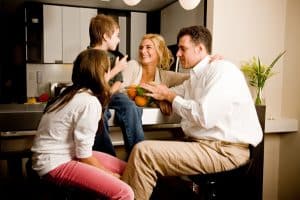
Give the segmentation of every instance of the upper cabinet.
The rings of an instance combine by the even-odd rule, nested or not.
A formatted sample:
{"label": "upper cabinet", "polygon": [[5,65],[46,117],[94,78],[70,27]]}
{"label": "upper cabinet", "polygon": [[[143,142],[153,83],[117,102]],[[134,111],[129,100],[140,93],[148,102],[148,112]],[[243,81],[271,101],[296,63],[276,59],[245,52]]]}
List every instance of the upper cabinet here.
{"label": "upper cabinet", "polygon": [[42,62],[43,52],[42,53],[43,44],[42,46],[43,36],[43,9],[42,4],[30,3],[29,3],[25,5],[25,32],[26,54],[26,60],[27,62],[38,63]]}
{"label": "upper cabinet", "polygon": [[128,54],[131,59],[137,59],[138,46],[142,36],[147,32],[147,13],[143,12],[136,12],[124,11],[96,8],[87,8],[67,6],[47,4],[45,4],[34,2],[25,4],[25,21],[26,43],[26,63],[43,63],[47,64],[56,63],[72,63],[78,54],[89,46],[89,25],[91,18],[100,13],[107,14],[113,16],[120,26],[120,42],[118,50],[123,54]]}
{"label": "upper cabinet", "polygon": [[89,23],[91,18],[97,14],[97,9],[64,6],[33,3],[29,3],[25,5],[25,13],[26,57],[26,62],[31,63],[72,63],[78,54],[89,46]]}
{"label": "upper cabinet", "polygon": [[72,63],[80,51],[81,51],[87,48],[89,44],[89,22],[91,18],[97,14],[97,9],[84,8],[61,6],[48,5],[44,5],[43,8],[44,17],[43,18],[44,28],[43,32],[44,36],[44,63]]}
{"label": "upper cabinet", "polygon": [[44,5],[43,8],[43,22],[44,26],[43,33],[43,50],[44,54],[43,61],[45,63],[54,63],[63,62],[62,39],[62,7],[60,6]]}

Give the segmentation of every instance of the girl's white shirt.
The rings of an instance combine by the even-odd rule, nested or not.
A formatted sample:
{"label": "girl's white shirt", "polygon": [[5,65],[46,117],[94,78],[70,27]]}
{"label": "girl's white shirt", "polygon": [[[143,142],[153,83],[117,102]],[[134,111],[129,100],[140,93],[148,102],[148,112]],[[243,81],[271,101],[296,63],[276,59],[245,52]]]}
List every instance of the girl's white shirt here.
{"label": "girl's white shirt", "polygon": [[69,103],[64,106],[61,110],[57,110],[49,113],[44,114],[41,120],[31,149],[33,153],[33,169],[37,171],[40,176],[47,174],[50,171],[62,164],[70,161],[76,158],[84,158],[92,156],[92,148],[99,121],[101,118],[102,107],[98,99],[92,95],[90,91],[78,92]]}

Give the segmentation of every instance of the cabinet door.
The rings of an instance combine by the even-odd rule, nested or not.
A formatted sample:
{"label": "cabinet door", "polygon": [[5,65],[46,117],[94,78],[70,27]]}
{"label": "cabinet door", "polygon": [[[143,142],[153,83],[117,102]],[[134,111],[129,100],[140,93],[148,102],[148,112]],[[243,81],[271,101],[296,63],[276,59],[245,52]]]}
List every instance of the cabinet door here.
{"label": "cabinet door", "polygon": [[63,37],[63,63],[73,63],[73,62],[80,51],[80,19],[79,10],[81,9],[74,7],[70,7],[64,6],[62,7],[63,11],[63,29],[62,33]]}
{"label": "cabinet door", "polygon": [[97,15],[97,9],[85,8],[80,8],[80,39],[81,37],[80,44],[80,51],[87,49],[90,43],[89,34],[89,26],[91,18]]}
{"label": "cabinet door", "polygon": [[50,5],[43,5],[43,17],[44,29],[43,33],[44,39],[44,63],[52,63],[61,62],[62,60],[62,7],[58,6]]}
{"label": "cabinet door", "polygon": [[142,37],[146,32],[146,13],[131,12],[131,21],[130,34],[131,32],[130,39],[130,53],[131,59],[137,59],[138,55],[138,49],[140,41]]}

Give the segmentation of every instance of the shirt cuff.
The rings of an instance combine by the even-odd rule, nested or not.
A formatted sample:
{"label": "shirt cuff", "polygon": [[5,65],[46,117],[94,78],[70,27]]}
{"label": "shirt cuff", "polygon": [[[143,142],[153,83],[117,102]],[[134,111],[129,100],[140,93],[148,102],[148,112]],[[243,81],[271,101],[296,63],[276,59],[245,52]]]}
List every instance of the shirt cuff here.
{"label": "shirt cuff", "polygon": [[178,113],[178,111],[183,103],[184,99],[182,97],[178,96],[177,96],[173,99],[172,106],[173,110],[177,113]]}

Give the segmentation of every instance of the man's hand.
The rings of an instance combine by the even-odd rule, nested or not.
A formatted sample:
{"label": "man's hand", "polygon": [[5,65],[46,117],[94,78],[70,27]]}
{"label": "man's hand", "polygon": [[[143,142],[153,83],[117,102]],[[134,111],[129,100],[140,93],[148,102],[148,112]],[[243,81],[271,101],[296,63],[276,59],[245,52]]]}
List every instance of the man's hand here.
{"label": "man's hand", "polygon": [[170,90],[169,89],[166,85],[161,84],[157,84],[153,82],[149,83],[141,83],[140,86],[145,89],[149,91],[151,93],[146,93],[145,95],[152,97],[155,99],[160,100],[166,100],[170,102],[174,101],[173,100],[176,96],[176,94]]}

